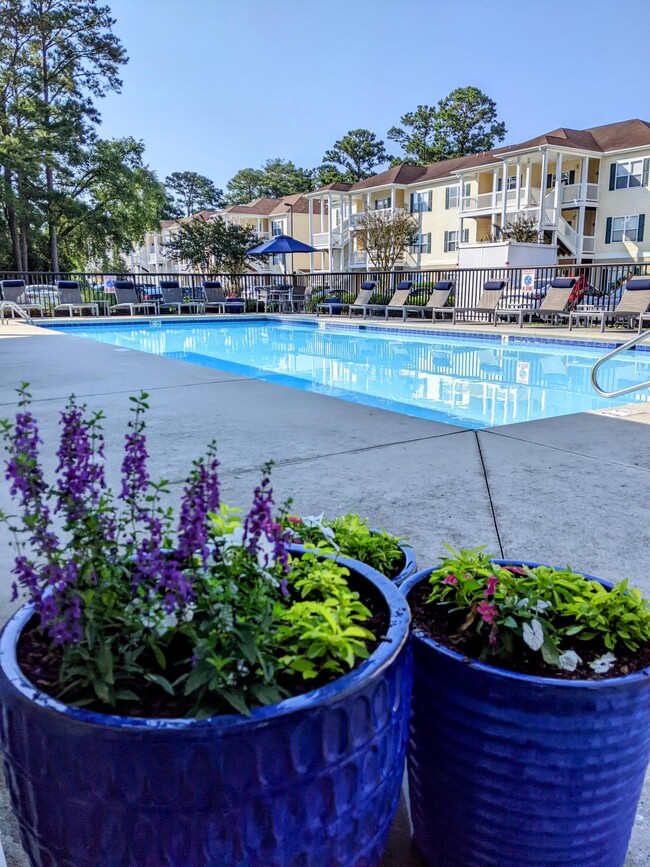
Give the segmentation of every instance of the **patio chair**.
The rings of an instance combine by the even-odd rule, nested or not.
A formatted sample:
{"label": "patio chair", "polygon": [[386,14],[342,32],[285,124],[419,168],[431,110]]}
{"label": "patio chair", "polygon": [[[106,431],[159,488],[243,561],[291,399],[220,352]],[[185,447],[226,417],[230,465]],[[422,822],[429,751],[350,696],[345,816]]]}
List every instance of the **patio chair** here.
{"label": "patio chair", "polygon": [[[4,301],[11,302],[26,312],[34,311],[38,311],[43,318],[45,305],[41,303],[25,301],[26,284],[23,279],[8,279],[1,281],[2,297]],[[14,311],[12,311],[12,319],[14,315]]]}
{"label": "patio chair", "polygon": [[454,281],[446,280],[435,282],[430,296],[425,305],[406,305],[403,308],[405,321],[410,313],[418,313],[423,320],[425,318],[425,314],[430,312],[432,315],[432,321],[436,321],[436,315],[440,312],[442,319],[446,315],[453,316],[453,308],[445,306],[448,300],[449,296],[455,285]]}
{"label": "patio chair", "polygon": [[158,312],[164,312],[171,311],[175,309],[180,316],[185,308],[191,313],[198,313],[202,311],[203,307],[203,303],[199,301],[183,299],[183,291],[178,281],[166,281],[160,280],[159,287],[162,293],[162,299],[158,304]]}
{"label": "patio chair", "polygon": [[413,286],[413,281],[408,280],[398,282],[395,288],[393,295],[387,304],[355,304],[350,307],[349,315],[352,316],[352,310],[361,309],[363,320],[369,311],[371,316],[375,313],[383,313],[387,320],[391,311],[397,311],[405,318],[403,310]]}
{"label": "patio chair", "polygon": [[148,313],[152,311],[156,315],[158,311],[158,306],[156,301],[140,301],[137,294],[134,282],[129,280],[115,281],[114,286],[114,291],[116,303],[110,307],[110,314],[125,309],[129,310],[129,316],[134,316],[135,311]]}
{"label": "patio chair", "polygon": [[579,324],[583,319],[586,325],[591,325],[595,322],[600,321],[600,329],[603,333],[606,325],[611,319],[615,325],[618,320],[623,320],[627,322],[627,328],[632,327],[633,320],[638,320],[638,333],[642,333],[644,322],[650,322],[650,314],[647,310],[650,305],[650,277],[632,277],[626,282],[624,291],[618,304],[613,311],[572,311],[569,316],[569,330],[573,329],[573,324]]}
{"label": "patio chair", "polygon": [[303,286],[294,286],[290,298],[290,302],[291,312],[306,312],[307,298],[307,289]]}
{"label": "patio chair", "polygon": [[84,302],[81,296],[81,292],[79,282],[71,280],[62,280],[56,282],[56,287],[59,294],[59,302],[55,307],[53,312],[55,316],[59,310],[67,310],[68,314],[72,319],[75,310],[77,310],[83,315],[84,310],[90,310],[91,315],[99,316],[99,305],[94,302]]}
{"label": "patio chair", "polygon": [[488,280],[484,284],[482,293],[476,306],[472,307],[462,308],[454,307],[452,315],[452,323],[456,324],[459,313],[487,315],[492,322],[496,325],[495,316],[495,309],[502,296],[507,284],[507,280]]}
{"label": "patio chair", "polygon": [[211,308],[217,312],[224,314],[228,309],[232,312],[239,313],[245,312],[245,301],[238,299],[228,299],[225,295],[220,281],[212,281],[204,280],[202,285],[204,294],[203,309],[205,313]]}
{"label": "patio chair", "polygon": [[336,302],[330,301],[317,304],[317,317],[321,310],[326,310],[328,315],[332,315],[332,309],[336,308],[339,313],[343,313],[344,307],[351,311],[351,308],[361,306],[369,302],[376,288],[376,281],[363,281],[360,286],[360,290],[355,300],[352,305],[348,303],[336,300]]}
{"label": "patio chair", "polygon": [[274,293],[275,287],[262,286],[257,287],[256,304],[256,312],[260,312],[260,305],[263,305],[263,313],[272,312],[280,312],[281,305],[281,301],[278,295]]}
{"label": "patio chair", "polygon": [[578,280],[575,276],[565,278],[555,278],[550,282],[548,290],[539,307],[540,308],[504,308],[494,311],[494,325],[501,319],[508,321],[513,317],[517,319],[519,327],[523,326],[524,318],[528,318],[529,323],[534,315],[543,318],[550,317],[554,325],[561,319],[569,319],[568,305]]}

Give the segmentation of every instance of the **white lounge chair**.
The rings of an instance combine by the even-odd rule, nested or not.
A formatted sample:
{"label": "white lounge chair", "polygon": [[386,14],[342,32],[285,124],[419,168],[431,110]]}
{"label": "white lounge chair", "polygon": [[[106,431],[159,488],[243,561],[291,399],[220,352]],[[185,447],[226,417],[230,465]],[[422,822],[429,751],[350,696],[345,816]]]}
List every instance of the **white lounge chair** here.
{"label": "white lounge chair", "polygon": [[79,281],[58,281],[56,285],[59,296],[59,302],[55,307],[53,312],[55,316],[59,310],[66,310],[69,316],[73,317],[74,312],[79,311],[81,315],[86,310],[90,310],[91,314],[95,316],[99,316],[99,305],[95,302],[84,302],[82,299]]}
{"label": "white lounge chair", "polygon": [[357,307],[369,303],[370,299],[376,288],[376,281],[363,281],[360,286],[360,290],[355,300],[352,305],[348,303],[337,300],[337,301],[322,302],[318,304],[316,311],[318,316],[322,310],[326,311],[328,315],[332,315],[333,308],[337,309],[339,313],[343,313],[345,308],[349,311],[351,307]]}
{"label": "white lounge chair", "polygon": [[457,322],[458,314],[486,314],[495,326],[496,325],[495,314],[496,307],[502,296],[507,284],[507,280],[488,280],[484,284],[482,293],[476,306],[463,308],[453,307],[452,321],[454,325]]}
{"label": "white lounge chair", "polygon": [[125,309],[128,310],[130,316],[134,316],[136,311],[140,312],[149,313],[153,311],[154,315],[158,313],[158,306],[156,301],[140,302],[133,281],[115,281],[114,286],[114,291],[116,303],[110,307],[110,314],[118,313]]}
{"label": "white lounge chair", "polygon": [[387,304],[355,304],[350,306],[349,315],[351,316],[353,310],[361,310],[363,319],[365,319],[368,312],[372,315],[374,313],[383,313],[386,319],[388,319],[390,312],[398,312],[402,315],[402,319],[406,319],[403,309],[407,301],[413,285],[413,281],[406,280],[398,283],[396,287],[393,295]]}
{"label": "white lounge chair", "polygon": [[573,323],[590,325],[599,321],[601,333],[605,331],[605,327],[611,320],[613,325],[619,320],[625,321],[630,329],[634,321],[638,319],[638,332],[641,333],[645,322],[650,322],[650,312],[647,312],[650,305],[650,277],[632,277],[626,282],[624,292],[614,311],[572,311],[569,317],[569,330],[573,330]]}
{"label": "white lounge chair", "polygon": [[425,305],[405,305],[403,308],[405,320],[410,313],[418,313],[423,320],[426,313],[431,313],[432,321],[436,321],[438,312],[444,320],[445,315],[453,317],[453,308],[445,306],[448,300],[450,294],[454,287],[454,281],[444,280],[435,283],[430,296]]}
{"label": "white lounge chair", "polygon": [[546,294],[538,308],[502,308],[494,311],[494,325],[501,319],[508,321],[512,318],[516,318],[521,329],[525,318],[531,321],[533,316],[543,318],[550,317],[554,325],[561,319],[569,319],[568,307],[570,298],[578,281],[576,277],[554,278],[550,284]]}

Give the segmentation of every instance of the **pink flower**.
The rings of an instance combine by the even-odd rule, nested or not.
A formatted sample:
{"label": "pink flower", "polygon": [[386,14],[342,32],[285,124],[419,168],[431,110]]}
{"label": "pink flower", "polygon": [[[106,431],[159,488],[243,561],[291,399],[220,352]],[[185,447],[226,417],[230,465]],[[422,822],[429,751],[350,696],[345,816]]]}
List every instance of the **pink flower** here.
{"label": "pink flower", "polygon": [[521,568],[516,566],[509,565],[504,567],[506,569],[512,573],[515,574],[521,575],[525,575],[526,574],[525,570]]}
{"label": "pink flower", "polygon": [[488,642],[490,646],[494,647],[498,645],[498,639],[497,634],[498,630],[496,624],[493,624],[488,637]]}
{"label": "pink flower", "polygon": [[444,580],[443,578],[443,583],[449,585],[458,584],[458,580],[456,576],[450,574],[450,575],[445,576]]}
{"label": "pink flower", "polygon": [[481,601],[476,608],[477,612],[482,618],[484,622],[491,623],[498,614],[498,609],[496,606],[485,601]]}
{"label": "pink flower", "polygon": [[295,525],[300,525],[301,523],[301,518],[297,517],[298,516],[289,515],[288,517],[287,515],[287,520],[291,523]]}
{"label": "pink flower", "polygon": [[485,599],[492,595],[494,595],[499,579],[495,576],[493,576],[488,579],[486,591],[485,589],[484,593]]}

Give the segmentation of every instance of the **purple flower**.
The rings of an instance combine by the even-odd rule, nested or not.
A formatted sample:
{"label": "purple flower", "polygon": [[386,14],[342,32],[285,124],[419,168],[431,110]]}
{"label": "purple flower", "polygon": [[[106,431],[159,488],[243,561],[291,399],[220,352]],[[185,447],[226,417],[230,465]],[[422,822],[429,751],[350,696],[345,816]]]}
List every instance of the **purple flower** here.
{"label": "purple flower", "polygon": [[179,521],[177,555],[180,560],[184,561],[196,554],[200,555],[203,567],[205,567],[209,554],[208,542],[209,536],[209,513],[217,511],[220,503],[219,494],[218,461],[214,453],[215,445],[211,444],[208,455],[209,463],[202,459],[195,462],[193,471],[184,490]]}

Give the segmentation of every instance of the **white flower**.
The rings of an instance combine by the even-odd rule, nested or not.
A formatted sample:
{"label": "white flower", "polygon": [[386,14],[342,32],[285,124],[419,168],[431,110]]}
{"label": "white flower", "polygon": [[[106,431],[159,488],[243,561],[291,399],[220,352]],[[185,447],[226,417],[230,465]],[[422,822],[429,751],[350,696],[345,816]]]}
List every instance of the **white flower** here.
{"label": "white flower", "polygon": [[616,662],[616,658],[614,654],[610,652],[608,652],[597,659],[589,663],[594,672],[598,674],[602,674],[607,673]]}
{"label": "white flower", "polygon": [[233,548],[237,548],[242,547],[244,539],[244,528],[240,526],[234,528],[231,533],[223,535],[221,538],[222,551],[225,552]]}
{"label": "white flower", "polygon": [[541,625],[538,620],[534,620],[529,624],[524,622],[523,629],[523,641],[533,650],[539,650],[544,642],[544,633]]}
{"label": "white flower", "polygon": [[318,516],[308,516],[302,518],[302,523],[308,528],[318,528],[324,537],[332,542],[334,541],[335,534],[333,529],[324,525],[323,523],[324,517],[324,513]]}
{"label": "white flower", "polygon": [[529,601],[528,597],[524,597],[520,599],[516,602],[515,608],[517,609],[521,609],[528,605]]}
{"label": "white flower", "polygon": [[546,609],[550,607],[551,602],[547,601],[539,600],[534,607],[534,610],[538,613],[543,613]]}
{"label": "white flower", "polygon": [[569,650],[559,656],[559,668],[566,671],[575,671],[577,667],[582,661],[579,655],[574,650]]}
{"label": "white flower", "polygon": [[158,631],[160,635],[163,635],[167,630],[171,628],[175,628],[178,624],[178,618],[175,612],[170,613],[165,615],[161,620],[158,626]]}
{"label": "white flower", "polygon": [[275,541],[267,536],[266,533],[262,533],[257,542],[257,552],[256,550],[258,564],[263,570],[274,565],[275,563],[275,555],[276,545]]}
{"label": "white flower", "polygon": [[187,605],[182,613],[182,618],[184,622],[190,622],[193,620],[195,609],[196,607],[194,603],[191,603]]}

